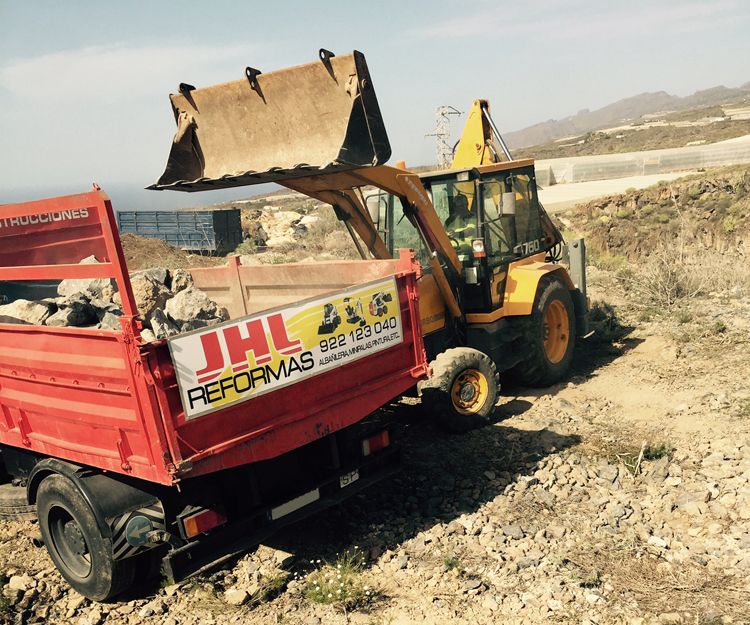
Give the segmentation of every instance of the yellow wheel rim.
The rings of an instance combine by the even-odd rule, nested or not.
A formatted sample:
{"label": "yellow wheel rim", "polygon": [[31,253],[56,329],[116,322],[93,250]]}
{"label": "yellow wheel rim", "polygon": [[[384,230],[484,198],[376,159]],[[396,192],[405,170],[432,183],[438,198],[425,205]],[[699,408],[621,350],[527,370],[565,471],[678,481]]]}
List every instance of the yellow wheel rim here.
{"label": "yellow wheel rim", "polygon": [[569,340],[569,321],[566,308],[562,302],[558,300],[553,300],[545,311],[543,327],[544,345],[545,353],[549,361],[553,364],[559,363],[564,357],[567,351]]}
{"label": "yellow wheel rim", "polygon": [[451,398],[455,410],[461,414],[476,414],[484,407],[489,395],[489,385],[487,377],[481,372],[475,369],[466,369],[459,374],[453,383],[451,390]]}

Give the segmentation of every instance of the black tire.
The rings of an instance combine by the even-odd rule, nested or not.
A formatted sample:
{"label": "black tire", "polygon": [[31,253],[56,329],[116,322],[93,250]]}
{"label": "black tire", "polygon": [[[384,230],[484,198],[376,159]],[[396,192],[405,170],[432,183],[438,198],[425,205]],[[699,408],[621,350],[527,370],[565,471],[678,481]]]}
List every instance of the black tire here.
{"label": "black tire", "polygon": [[0,484],[0,518],[4,519],[27,520],[32,520],[36,518],[36,510],[34,505],[28,504],[27,499],[26,488],[21,486],[16,486],[10,483]]}
{"label": "black tire", "polygon": [[[575,347],[576,331],[574,305],[568,288],[558,279],[553,276],[545,276],[539,283],[532,314],[527,317],[512,319],[522,330],[521,348],[527,357],[512,369],[513,377],[524,385],[536,387],[546,387],[558,382],[568,374],[571,364]],[[567,332],[562,327],[558,331],[561,338],[558,349],[564,350],[560,358],[550,358],[545,347],[545,338],[550,330],[546,325],[545,319],[551,306],[560,306],[564,307],[564,315],[567,319]],[[567,345],[562,344],[563,334],[567,340]]]}
{"label": "black tire", "polygon": [[497,400],[499,385],[498,374],[494,363],[489,356],[475,349],[463,347],[449,349],[439,354],[431,364],[433,375],[422,387],[422,403],[428,409],[443,428],[452,432],[464,432],[486,424],[490,421]]}
{"label": "black tire", "polygon": [[60,573],[77,592],[93,600],[106,601],[128,589],[134,581],[135,569],[134,558],[114,561],[111,540],[102,536],[92,510],[72,481],[62,475],[52,475],[41,481],[37,496],[37,513],[41,533],[50,556]]}

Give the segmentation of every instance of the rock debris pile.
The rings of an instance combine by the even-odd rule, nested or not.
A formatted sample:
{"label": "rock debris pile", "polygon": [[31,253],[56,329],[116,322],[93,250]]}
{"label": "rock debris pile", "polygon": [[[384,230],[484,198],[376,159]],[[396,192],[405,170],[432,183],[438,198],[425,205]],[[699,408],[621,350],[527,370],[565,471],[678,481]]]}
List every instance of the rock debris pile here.
{"label": "rock debris pile", "polygon": [[[131,284],[138,311],[146,324],[141,334],[146,341],[165,338],[215,324],[228,319],[227,312],[200,290],[194,287],[192,276],[184,269],[169,270],[164,267],[138,271],[131,274]],[[113,330],[121,330],[119,317],[123,314],[121,297],[116,288],[115,280],[110,278],[62,280],[57,287],[57,296],[40,299],[18,298],[9,302],[5,296],[0,302],[0,322],[58,327],[80,327]],[[99,262],[94,256],[82,260],[81,265]]]}

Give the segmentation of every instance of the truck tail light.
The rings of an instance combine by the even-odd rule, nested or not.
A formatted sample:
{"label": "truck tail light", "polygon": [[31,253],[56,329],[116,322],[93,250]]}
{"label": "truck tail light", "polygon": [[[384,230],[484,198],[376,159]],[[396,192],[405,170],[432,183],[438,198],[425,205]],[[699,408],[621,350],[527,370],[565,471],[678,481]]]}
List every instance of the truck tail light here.
{"label": "truck tail light", "polygon": [[473,256],[476,258],[481,258],[486,257],[486,254],[484,246],[484,241],[481,239],[473,239],[472,242],[472,246]]}
{"label": "truck tail light", "polygon": [[389,446],[390,442],[389,434],[387,430],[381,432],[362,441],[362,453],[365,457],[373,454]]}
{"label": "truck tail light", "polygon": [[199,534],[204,533],[227,522],[226,516],[221,511],[210,509],[202,509],[181,518],[181,522],[185,538],[193,538]]}

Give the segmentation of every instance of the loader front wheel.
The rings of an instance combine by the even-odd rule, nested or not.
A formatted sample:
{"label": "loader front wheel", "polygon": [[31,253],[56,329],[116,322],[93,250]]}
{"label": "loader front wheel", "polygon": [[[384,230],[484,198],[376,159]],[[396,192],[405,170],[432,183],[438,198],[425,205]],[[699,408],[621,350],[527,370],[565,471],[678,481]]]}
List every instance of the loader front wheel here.
{"label": "loader front wheel", "polygon": [[558,382],[566,376],[570,368],[575,345],[575,313],[570,291],[561,281],[552,276],[547,276],[540,281],[532,313],[528,317],[520,318],[515,321],[521,326],[523,338],[521,348],[526,356],[512,371],[515,377],[523,384],[536,387],[546,387]]}
{"label": "loader front wheel", "polygon": [[72,587],[81,594],[95,601],[105,601],[121,593],[131,586],[134,580],[135,568],[134,559],[114,560],[111,540],[102,535],[93,512],[80,492],[70,479],[60,475],[51,475],[41,482],[37,496],[37,514],[43,540],[51,558],[59,571]]}
{"label": "loader front wheel", "polygon": [[453,432],[463,432],[488,423],[494,409],[498,392],[498,375],[493,361],[486,354],[470,348],[453,348],[442,353],[431,363],[433,375],[422,387],[422,402],[443,428]]}

